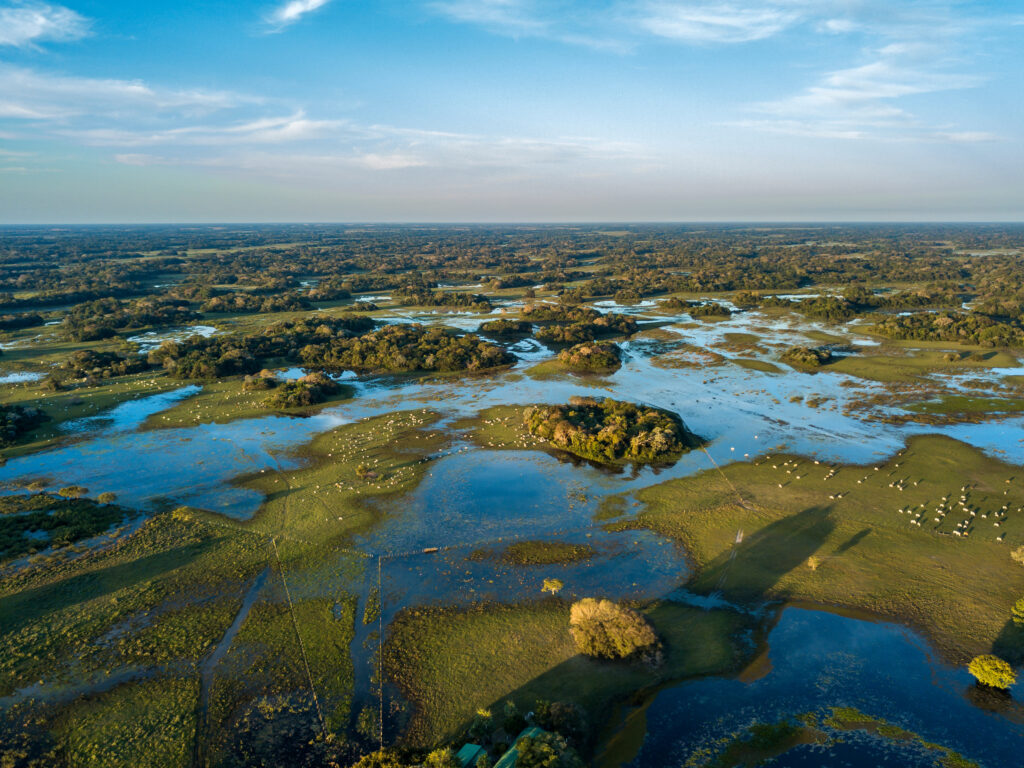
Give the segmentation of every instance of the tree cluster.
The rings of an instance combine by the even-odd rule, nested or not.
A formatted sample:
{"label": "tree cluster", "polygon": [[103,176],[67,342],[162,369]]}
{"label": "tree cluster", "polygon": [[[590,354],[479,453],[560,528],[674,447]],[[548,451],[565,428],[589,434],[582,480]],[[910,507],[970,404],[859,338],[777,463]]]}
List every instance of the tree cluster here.
{"label": "tree cluster", "polygon": [[265,313],[302,311],[311,309],[310,303],[306,298],[294,293],[289,293],[273,296],[265,296],[244,292],[236,292],[210,298],[200,306],[200,310],[205,313]]}
{"label": "tree cluster", "polygon": [[699,440],[683,424],[677,415],[663,410],[606,398],[599,401],[593,398],[573,397],[568,405],[535,406],[527,409],[524,415],[525,426],[531,434],[548,442],[557,447],[588,459],[601,462],[631,461],[636,462],[658,462],[675,458],[685,450],[699,444]]}
{"label": "tree cluster", "polygon": [[618,369],[621,365],[621,353],[618,345],[608,342],[585,342],[562,350],[558,355],[559,361],[568,368],[577,371],[606,371]]}
{"label": "tree cluster", "polygon": [[41,409],[29,406],[23,406],[12,404],[0,404],[0,448],[7,447],[13,444],[23,436],[43,423],[49,420],[49,416]]}
{"label": "tree cluster", "polygon": [[172,300],[152,297],[127,302],[112,298],[106,298],[80,304],[70,308],[62,322],[61,329],[65,338],[74,341],[90,341],[109,338],[124,330],[136,330],[148,327],[175,325],[190,322],[200,317],[195,311]]}
{"label": "tree cluster", "polygon": [[801,367],[812,368],[818,368],[831,362],[833,358],[832,351],[826,347],[818,347],[794,346],[785,351],[781,357],[782,361]]}
{"label": "tree cluster", "polygon": [[332,338],[312,343],[301,350],[300,357],[303,364],[333,370],[394,373],[421,371],[430,372],[475,372],[506,366],[515,362],[516,358],[500,347],[473,334],[459,335],[447,329],[413,324],[409,325],[388,325],[376,331],[354,338]]}
{"label": "tree cluster", "polygon": [[150,366],[146,358],[138,355],[123,356],[113,352],[103,352],[84,349],[73,352],[58,368],[59,375],[74,379],[98,380],[133,374],[147,370]]}
{"label": "tree cluster", "polygon": [[274,408],[289,408],[306,407],[323,402],[331,396],[339,391],[340,387],[334,380],[322,373],[315,372],[292,381],[287,381],[275,388],[273,393],[266,401],[266,406]]}
{"label": "tree cluster", "polygon": [[183,379],[214,379],[257,372],[271,361],[298,363],[314,355],[303,355],[307,347],[325,348],[373,328],[373,320],[357,315],[343,315],[335,317],[311,315],[305,318],[276,323],[255,334],[228,334],[210,337],[193,336],[181,341],[168,341],[149,353],[148,360],[154,364],[161,365],[173,376]]}

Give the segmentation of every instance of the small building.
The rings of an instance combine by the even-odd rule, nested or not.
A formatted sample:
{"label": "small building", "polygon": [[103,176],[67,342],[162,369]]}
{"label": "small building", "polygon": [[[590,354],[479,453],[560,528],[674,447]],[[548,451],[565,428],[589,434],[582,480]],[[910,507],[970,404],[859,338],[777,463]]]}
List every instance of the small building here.
{"label": "small building", "polygon": [[486,753],[485,749],[479,745],[467,743],[456,753],[456,758],[460,763],[463,768],[475,768],[480,756]]}

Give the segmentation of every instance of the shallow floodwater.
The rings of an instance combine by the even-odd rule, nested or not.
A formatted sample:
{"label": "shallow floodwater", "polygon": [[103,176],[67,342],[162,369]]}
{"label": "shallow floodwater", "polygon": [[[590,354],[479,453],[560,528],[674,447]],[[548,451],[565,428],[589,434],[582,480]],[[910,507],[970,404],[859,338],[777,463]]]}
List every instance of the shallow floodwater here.
{"label": "shallow floodwater", "polygon": [[[951,667],[938,660],[918,635],[895,624],[860,620],[816,610],[788,606],[768,637],[767,657],[756,660],[751,671],[734,679],[708,678],[664,688],[646,703],[646,734],[638,751],[630,760],[613,759],[634,734],[622,730],[611,737],[601,768],[682,766],[698,749],[722,744],[755,723],[773,723],[812,711],[827,718],[831,707],[851,707],[920,735],[923,740],[950,748],[988,768],[1004,768],[1020,765],[1024,751],[1023,710],[1014,702],[1002,702],[1010,717],[987,711],[968,700],[976,695],[972,677],[962,668]],[[872,768],[883,765],[910,767],[938,765],[939,753],[906,743],[897,743],[859,731],[841,731],[843,743],[829,746],[803,745],[779,757],[770,764],[779,768],[827,767]],[[627,728],[643,728],[644,717],[632,717]]]}
{"label": "shallow floodwater", "polygon": [[[140,509],[185,503],[235,517],[250,517],[264,500],[258,492],[235,484],[242,476],[298,466],[295,450],[337,425],[396,411],[418,409],[440,412],[443,427],[495,405],[564,402],[573,395],[609,396],[671,409],[709,443],[670,466],[606,471],[537,451],[491,451],[456,443],[455,452],[433,461],[419,486],[406,495],[376,502],[382,520],[354,544],[365,554],[379,556],[384,622],[408,606],[540,598],[544,578],[560,578],[566,597],[598,594],[614,598],[658,597],[671,593],[688,575],[684,552],[650,531],[607,532],[593,517],[603,497],[709,469],[715,465],[783,450],[837,462],[869,462],[900,449],[909,435],[930,432],[950,435],[1010,461],[1024,465],[1024,417],[955,426],[897,425],[866,420],[848,407],[885,387],[835,373],[801,374],[778,362],[780,351],[795,344],[815,344],[814,331],[840,337],[853,346],[874,343],[849,326],[832,326],[795,317],[741,313],[718,323],[693,323],[687,314],[653,314],[650,305],[629,308],[644,332],[624,344],[622,369],[607,376],[531,378],[530,367],[553,357],[555,351],[530,338],[503,342],[521,358],[512,371],[490,375],[420,380],[409,377],[345,377],[356,397],[306,418],[272,415],[220,424],[138,431],[147,418],[195,391],[187,388],[126,403],[106,413],[71,424],[73,440],[47,451],[13,458],[0,468],[0,482],[43,480],[51,489],[73,484],[117,494],[119,502]],[[833,705],[856,706],[871,715],[886,718],[991,766],[1014,765],[1003,758],[1024,747],[1019,728],[1003,717],[986,714],[964,700],[965,674],[933,661],[924,642],[898,627],[790,608],[770,636],[773,671],[759,681],[706,680],[662,690],[648,710],[648,733],[634,765],[681,765],[685,749],[750,725]],[[892,746],[852,734],[828,756],[807,746],[782,757],[779,766],[924,765],[922,755],[894,755]],[[512,541],[554,540],[593,547],[592,558],[565,564],[514,566],[496,556]],[[354,587],[341,567],[329,577],[306,579],[296,590],[359,590],[362,606],[377,580],[376,563]],[[359,623],[352,653],[357,671],[357,700],[368,694],[372,628]],[[430,312],[394,320],[446,324],[474,331],[486,314]],[[656,365],[685,345],[718,355],[716,365]],[[997,382],[1010,371],[971,370],[970,377]],[[761,371],[733,363],[738,358],[774,364]],[[965,725],[949,735],[939,730],[953,721]]]}
{"label": "shallow floodwater", "polygon": [[[587,465],[575,466],[543,453],[523,451],[494,452],[477,450],[453,454],[435,463],[413,493],[375,505],[383,512],[383,521],[357,543],[361,549],[384,556],[383,572],[388,594],[386,613],[411,604],[444,603],[485,600],[510,601],[541,596],[542,579],[556,576],[565,584],[563,596],[571,597],[597,593],[618,598],[656,597],[668,592],[689,573],[683,552],[667,540],[647,531],[608,532],[593,517],[604,495],[619,488],[614,479]],[[593,548],[593,557],[572,563],[517,566],[499,560],[502,550],[516,541],[560,541]]]}
{"label": "shallow floodwater", "polygon": [[0,374],[0,384],[5,384],[22,383],[36,381],[44,378],[45,374],[36,372],[10,372],[12,373]]}
{"label": "shallow floodwater", "polygon": [[[618,397],[677,411],[693,431],[710,441],[706,451],[691,451],[670,469],[645,468],[615,477],[618,491],[639,488],[661,480],[707,470],[711,465],[783,450],[838,462],[868,462],[897,451],[911,434],[942,432],[1010,461],[1024,464],[1024,417],[1016,416],[999,421],[947,426],[884,424],[844,412],[846,406],[883,387],[835,373],[808,374],[787,370],[782,374],[749,369],[727,362],[719,365],[672,368],[655,366],[653,357],[684,343],[732,356],[729,334],[752,333],[758,337],[757,349],[741,351],[739,357],[775,361],[780,350],[795,343],[807,343],[807,332],[853,333],[847,328],[806,321],[796,317],[741,313],[721,322],[692,324],[684,313],[675,317],[640,318],[643,329],[657,325],[667,339],[640,337],[622,344],[625,360],[621,369],[610,375],[537,380],[522,372],[554,353],[532,339],[508,343],[523,358],[511,373],[420,381],[407,377],[367,377],[349,380],[357,390],[354,400],[324,410],[312,418],[291,418],[274,415],[222,425],[207,425],[130,434],[159,404],[160,395],[124,404],[105,414],[78,423],[75,429],[87,431],[82,442],[11,460],[0,471],[0,481],[52,477],[93,487],[111,481],[123,502],[141,508],[154,499],[167,497],[236,515],[250,515],[260,501],[254,493],[230,487],[232,478],[274,466],[271,457],[296,449],[337,424],[409,408],[431,408],[447,418],[470,416],[495,405],[561,402],[576,394]],[[453,313],[430,313],[434,322],[451,323]],[[454,313],[455,317],[478,322],[470,313]],[[971,377],[995,376],[979,369]],[[120,434],[111,438],[108,423]],[[190,490],[193,475],[199,491]]]}

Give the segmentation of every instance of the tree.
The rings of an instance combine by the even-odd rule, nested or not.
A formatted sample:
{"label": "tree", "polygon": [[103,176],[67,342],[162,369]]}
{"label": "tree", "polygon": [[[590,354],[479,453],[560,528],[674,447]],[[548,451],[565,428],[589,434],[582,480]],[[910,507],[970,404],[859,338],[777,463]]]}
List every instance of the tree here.
{"label": "tree", "polygon": [[981,655],[976,657],[968,664],[968,670],[980,683],[994,688],[1007,689],[1016,682],[1016,674],[1010,665],[999,657],[992,655]]}
{"label": "tree", "polygon": [[560,579],[554,578],[545,578],[543,581],[542,592],[549,592],[553,595],[557,594],[564,587],[564,583]]}
{"label": "tree", "polygon": [[1021,597],[1014,605],[1011,609],[1011,617],[1014,623],[1018,625],[1024,625],[1024,597]]}
{"label": "tree", "polygon": [[456,757],[452,749],[448,748],[440,748],[429,753],[423,763],[423,768],[462,768],[461,763]]}
{"label": "tree", "polygon": [[605,599],[584,598],[570,606],[570,632],[580,652],[590,656],[611,659],[619,659],[637,655],[656,657],[660,644],[652,627],[642,615],[635,611]]}
{"label": "tree", "polygon": [[356,763],[351,768],[406,768],[405,764],[395,752],[389,749],[384,749],[364,756]]}
{"label": "tree", "polygon": [[546,732],[534,737],[525,737],[517,742],[516,747],[518,754],[515,762],[516,768],[582,768],[582,763],[578,755],[567,743],[564,738],[556,734]]}

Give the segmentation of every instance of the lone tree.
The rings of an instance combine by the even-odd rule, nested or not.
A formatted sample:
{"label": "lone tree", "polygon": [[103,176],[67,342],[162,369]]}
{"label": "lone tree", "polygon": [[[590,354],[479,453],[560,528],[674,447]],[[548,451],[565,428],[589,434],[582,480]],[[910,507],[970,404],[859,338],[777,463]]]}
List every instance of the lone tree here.
{"label": "lone tree", "polygon": [[570,606],[570,632],[579,651],[588,656],[610,659],[620,659],[638,655],[653,661],[658,659],[660,643],[653,629],[646,619],[638,612],[605,599],[584,598]]}
{"label": "lone tree", "polygon": [[1004,689],[1008,688],[1016,682],[1016,674],[1007,662],[994,655],[978,655],[968,664],[968,670],[977,680],[981,684],[995,688]]}

